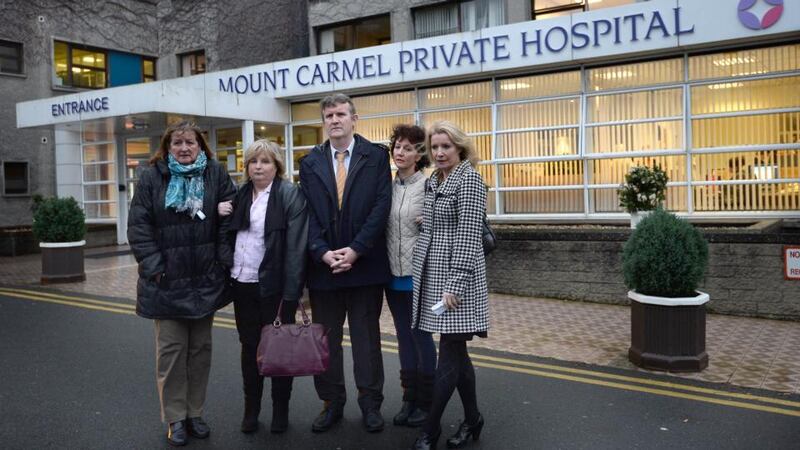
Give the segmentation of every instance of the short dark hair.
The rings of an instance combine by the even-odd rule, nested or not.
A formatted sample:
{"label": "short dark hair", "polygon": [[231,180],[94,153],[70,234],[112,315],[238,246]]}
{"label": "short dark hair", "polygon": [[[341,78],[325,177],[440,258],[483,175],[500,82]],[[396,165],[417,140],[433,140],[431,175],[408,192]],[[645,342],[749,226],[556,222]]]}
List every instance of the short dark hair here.
{"label": "short dark hair", "polygon": [[393,152],[394,147],[397,142],[402,139],[407,139],[421,155],[420,160],[416,162],[415,169],[418,171],[423,169],[429,166],[430,160],[424,146],[426,136],[425,131],[422,127],[415,125],[401,124],[397,124],[393,129],[390,139],[390,152]]}
{"label": "short dark hair", "polygon": [[321,115],[326,108],[334,107],[340,104],[349,104],[350,115],[356,115],[356,110],[355,105],[350,97],[344,94],[340,93],[334,93],[336,94],[329,95],[323,98],[320,102],[320,109]]}

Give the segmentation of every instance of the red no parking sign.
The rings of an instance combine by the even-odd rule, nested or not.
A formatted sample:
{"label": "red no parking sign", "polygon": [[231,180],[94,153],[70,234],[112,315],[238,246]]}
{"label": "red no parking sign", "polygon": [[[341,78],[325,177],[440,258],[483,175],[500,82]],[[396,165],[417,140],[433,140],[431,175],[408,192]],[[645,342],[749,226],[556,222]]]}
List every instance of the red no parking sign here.
{"label": "red no parking sign", "polygon": [[800,247],[794,246],[784,246],[784,262],[785,278],[788,280],[800,280]]}

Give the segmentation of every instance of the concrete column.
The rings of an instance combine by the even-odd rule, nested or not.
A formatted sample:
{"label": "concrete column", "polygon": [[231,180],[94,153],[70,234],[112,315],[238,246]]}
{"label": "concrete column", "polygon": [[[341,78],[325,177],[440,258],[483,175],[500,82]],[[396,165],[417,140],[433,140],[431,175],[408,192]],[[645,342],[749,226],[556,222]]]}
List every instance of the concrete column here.
{"label": "concrete column", "polygon": [[242,140],[243,150],[246,150],[254,141],[254,121],[250,120],[246,120],[242,122]]}

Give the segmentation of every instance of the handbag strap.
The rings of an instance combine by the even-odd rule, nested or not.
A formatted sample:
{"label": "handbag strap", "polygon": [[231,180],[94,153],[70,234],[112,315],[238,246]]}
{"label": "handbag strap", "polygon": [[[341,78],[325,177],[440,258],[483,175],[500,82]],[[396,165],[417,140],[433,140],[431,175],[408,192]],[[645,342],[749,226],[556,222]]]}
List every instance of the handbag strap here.
{"label": "handbag strap", "polygon": [[[302,321],[303,325],[306,326],[310,325],[311,321],[308,316],[305,309],[304,305],[302,301],[298,299],[297,301],[298,305],[298,309],[301,311]],[[273,327],[279,327],[282,325],[281,316],[282,307],[285,300],[281,300],[276,316],[273,322]]]}

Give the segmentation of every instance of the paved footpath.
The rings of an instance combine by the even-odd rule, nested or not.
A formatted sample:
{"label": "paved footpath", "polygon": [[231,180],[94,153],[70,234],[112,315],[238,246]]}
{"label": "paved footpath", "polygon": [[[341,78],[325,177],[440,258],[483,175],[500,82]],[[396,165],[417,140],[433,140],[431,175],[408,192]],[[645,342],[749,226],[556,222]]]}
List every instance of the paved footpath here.
{"label": "paved footpath", "polygon": [[[800,441],[800,395],[741,388],[662,376],[479,349],[472,350],[476,370],[478,401],[486,422],[480,441],[469,443],[468,449],[755,449],[794,449]],[[166,448],[164,425],[160,423],[155,385],[153,322],[135,316],[131,301],[82,293],[44,292],[32,289],[0,288],[0,419],[0,444],[3,449],[56,448]],[[365,433],[355,399],[349,351],[345,352],[345,370],[349,395],[344,421],[325,434],[310,433],[310,425],[320,408],[310,377],[296,378],[290,405],[290,428],[284,435],[271,435],[266,428],[271,420],[268,393],[263,405],[260,432],[247,436],[238,431],[243,404],[238,360],[239,346],[232,316],[224,311],[215,316],[212,368],[204,416],[213,428],[208,440],[190,440],[189,449],[407,449],[418,431],[388,424],[382,434]],[[386,378],[383,414],[389,419],[401,403],[396,346],[390,335],[382,337]],[[454,395],[442,420],[445,435],[451,435],[463,415],[458,395]]]}
{"label": "paved footpath", "polygon": [[[488,339],[477,339],[470,345],[487,349],[566,361],[584,363],[645,373],[649,372],[635,367],[627,359],[627,351],[630,344],[630,315],[628,306],[609,305],[492,294],[490,298],[491,328]],[[748,318],[709,314],[707,318],[707,350],[710,356],[709,368],[698,374],[668,374],[673,377],[770,390],[785,393],[800,393],[800,322]],[[136,263],[127,246],[89,249],[86,253],[86,282],[47,286],[47,290],[91,294],[134,302],[137,272]],[[0,257],[0,285],[41,289],[38,282],[40,274],[40,255],[27,255],[20,257]],[[394,333],[389,309],[384,307],[380,329],[386,334]]]}

